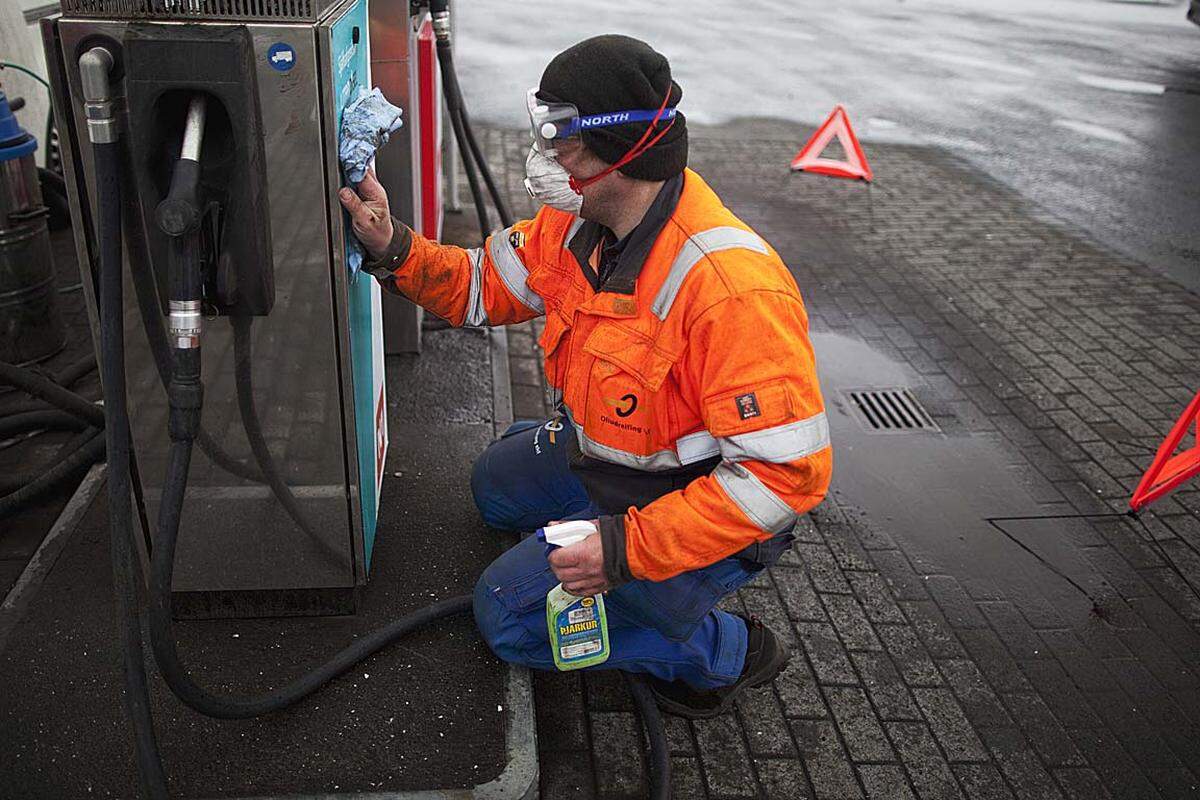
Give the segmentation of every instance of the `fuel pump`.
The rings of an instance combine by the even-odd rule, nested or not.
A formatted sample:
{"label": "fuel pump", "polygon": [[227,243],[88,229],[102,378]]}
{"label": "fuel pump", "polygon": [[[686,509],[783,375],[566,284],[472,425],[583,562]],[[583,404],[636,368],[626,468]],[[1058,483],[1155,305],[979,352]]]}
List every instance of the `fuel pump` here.
{"label": "fuel pump", "polygon": [[[143,558],[151,562],[149,629],[157,663],[167,683],[184,702],[213,717],[247,717],[288,706],[419,624],[468,608],[468,598],[446,600],[355,642],[319,668],[264,698],[215,697],[196,684],[174,646],[174,617],[351,612],[369,572],[386,441],[378,285],[348,271],[343,214],[334,196],[341,183],[336,154],[341,110],[369,83],[365,0],[315,0],[304,3],[130,3],[125,0],[63,0],[63,15],[43,25],[84,285],[103,372],[110,519],[125,659],[126,703],[136,728],[140,773],[150,795],[166,794],[146,696],[137,592]],[[135,488],[146,512],[135,516],[130,499]],[[193,461],[194,445],[208,457]]]}
{"label": "fuel pump", "polygon": [[[94,121],[79,59],[99,47],[109,55],[113,123],[122,133],[120,171],[125,180],[120,219],[131,289],[123,301],[127,318],[140,322],[126,337],[133,456],[140,466],[148,520],[157,517],[166,487],[162,480],[171,453],[161,434],[171,413],[167,395],[178,337],[163,321],[206,320],[201,363],[206,400],[196,431],[197,461],[191,467],[183,504],[174,603],[178,614],[196,617],[351,613],[369,576],[387,441],[379,287],[367,276],[352,275],[347,265],[347,235],[336,196],[341,180],[336,154],[341,112],[370,81],[366,0],[320,0],[247,4],[200,0],[130,3],[123,0],[63,0],[63,15],[43,25],[64,153],[64,173],[73,205],[82,221],[98,220],[98,176],[87,132]],[[199,291],[186,312],[171,308],[171,266],[185,256],[195,262]],[[99,333],[99,304],[90,291],[99,240],[85,229],[76,236],[95,333]],[[186,131],[200,128],[203,157],[182,159]]]}
{"label": "fuel pump", "polygon": [[[198,93],[189,100],[179,156],[170,178],[167,194],[154,211],[156,223],[166,238],[169,331],[173,352],[171,378],[168,386],[170,447],[154,545],[150,600],[151,642],[159,668],[168,685],[181,700],[202,713],[221,718],[243,718],[281,709],[303,698],[371,654],[424,623],[470,608],[468,595],[436,603],[351,644],[326,663],[275,692],[260,697],[230,698],[213,695],[194,682],[176,650],[171,589],[184,495],[203,402],[201,344],[204,265],[212,263],[203,232],[207,214],[217,210],[203,202],[199,188],[208,98]],[[107,487],[115,567],[124,624],[126,701],[138,732],[139,771],[150,796],[166,797],[166,783],[153,734],[143,663],[140,626],[135,611],[137,562],[132,553],[132,517],[129,499],[129,426],[124,351],[121,200],[125,187],[120,168],[123,152],[108,81],[115,60],[105,47],[97,45],[85,52],[80,61],[97,190],[101,348],[110,475]]]}

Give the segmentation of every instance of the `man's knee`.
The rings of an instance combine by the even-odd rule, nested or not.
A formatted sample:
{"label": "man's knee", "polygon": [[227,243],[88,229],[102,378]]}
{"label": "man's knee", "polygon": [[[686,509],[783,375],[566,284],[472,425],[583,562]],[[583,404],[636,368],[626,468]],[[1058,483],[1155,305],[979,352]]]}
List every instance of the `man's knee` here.
{"label": "man's knee", "polygon": [[486,572],[480,577],[475,586],[473,602],[474,615],[477,627],[482,637],[496,656],[508,662],[519,661],[516,645],[520,635],[519,625],[514,614],[508,610],[499,597],[497,587],[490,586]]}
{"label": "man's knee", "polygon": [[473,499],[478,510],[485,523],[491,527],[511,531],[514,520],[511,507],[506,494],[497,484],[490,463],[494,443],[477,457],[472,469],[470,483]]}

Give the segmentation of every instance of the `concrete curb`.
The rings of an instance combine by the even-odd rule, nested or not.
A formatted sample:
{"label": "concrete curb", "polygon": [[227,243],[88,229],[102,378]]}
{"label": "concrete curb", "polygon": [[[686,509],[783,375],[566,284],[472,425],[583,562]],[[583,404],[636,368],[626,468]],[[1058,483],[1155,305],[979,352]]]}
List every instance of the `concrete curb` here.
{"label": "concrete curb", "polygon": [[494,435],[499,436],[514,420],[514,415],[510,373],[508,336],[505,327],[489,328],[489,345],[492,365]]}
{"label": "concrete curb", "polygon": [[[531,675],[527,667],[508,664],[507,700],[509,712],[509,722],[506,734],[506,746],[509,757],[508,765],[494,781],[476,786],[470,796],[484,800],[497,800],[511,798],[518,800],[532,800],[538,796],[540,771],[537,749],[536,722]],[[499,436],[514,420],[507,331],[503,327],[489,328],[489,339],[492,367],[494,433]]]}

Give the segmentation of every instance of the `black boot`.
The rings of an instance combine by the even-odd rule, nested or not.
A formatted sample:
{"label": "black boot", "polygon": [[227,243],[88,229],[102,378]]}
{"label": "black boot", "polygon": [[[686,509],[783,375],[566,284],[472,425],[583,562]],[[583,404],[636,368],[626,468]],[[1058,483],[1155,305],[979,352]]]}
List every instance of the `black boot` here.
{"label": "black boot", "polygon": [[740,690],[761,686],[774,680],[786,667],[791,655],[789,648],[771,630],[754,617],[737,615],[745,621],[748,633],[748,641],[745,661],[739,678],[731,685],[710,690],[695,690],[682,681],[667,682],[651,677],[646,681],[661,708],[666,711],[688,719],[703,719],[715,717],[729,710]]}

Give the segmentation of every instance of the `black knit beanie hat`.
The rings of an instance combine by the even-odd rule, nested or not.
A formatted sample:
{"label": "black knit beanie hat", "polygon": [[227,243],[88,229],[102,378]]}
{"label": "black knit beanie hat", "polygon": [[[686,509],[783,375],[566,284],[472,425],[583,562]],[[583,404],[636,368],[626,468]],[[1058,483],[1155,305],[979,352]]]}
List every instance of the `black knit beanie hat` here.
{"label": "black knit beanie hat", "polygon": [[[643,41],[623,35],[610,34],[589,38],[560,53],[547,65],[540,82],[538,94],[540,100],[574,104],[583,116],[630,110],[657,110],[662,104],[664,92],[670,90],[667,108],[677,106],[683,91],[672,79],[668,60]],[[683,171],[687,164],[687,130],[684,115],[678,112],[669,131],[651,147],[618,170],[629,177],[650,181],[665,180]],[[650,122],[633,122],[609,127],[588,129],[582,133],[584,144],[606,163],[614,164],[635,145],[647,130]],[[660,119],[651,138],[671,122]]]}

